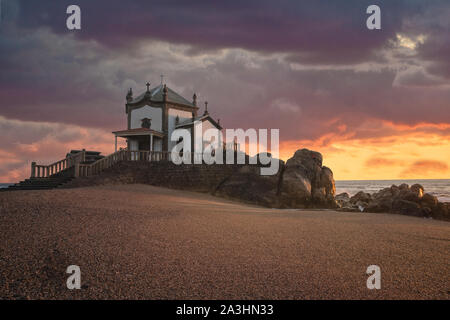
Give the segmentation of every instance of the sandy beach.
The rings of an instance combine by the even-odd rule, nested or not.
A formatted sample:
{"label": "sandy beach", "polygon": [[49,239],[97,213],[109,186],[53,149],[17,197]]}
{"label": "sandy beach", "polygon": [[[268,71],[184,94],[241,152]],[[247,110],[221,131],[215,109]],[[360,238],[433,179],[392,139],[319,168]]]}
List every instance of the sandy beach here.
{"label": "sandy beach", "polygon": [[[311,211],[268,209],[236,203],[204,194],[172,190],[144,185],[121,185],[59,190],[0,192],[0,299],[7,299],[450,299],[450,222],[388,214],[348,213],[329,211]],[[66,289],[66,268],[70,265],[80,265],[82,290],[71,290]],[[366,267],[377,264],[381,269],[381,290],[368,290],[366,286]]]}

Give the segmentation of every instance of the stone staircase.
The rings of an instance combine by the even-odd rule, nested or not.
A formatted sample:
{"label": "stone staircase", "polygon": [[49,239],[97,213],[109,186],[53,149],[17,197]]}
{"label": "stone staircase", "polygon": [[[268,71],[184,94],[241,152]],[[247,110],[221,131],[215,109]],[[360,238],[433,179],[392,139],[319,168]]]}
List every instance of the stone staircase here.
{"label": "stone staircase", "polygon": [[[130,151],[122,149],[111,154],[106,157],[95,151],[88,151],[84,150],[72,150],[67,154],[65,158],[49,165],[39,165],[34,162],[31,165],[31,177],[7,188],[1,188],[0,192],[18,190],[40,190],[57,188],[69,183],[70,181],[97,175],[121,162],[130,162],[136,164],[141,163],[149,163],[168,162],[170,153],[157,151]],[[166,177],[159,177],[159,179],[164,181]]]}
{"label": "stone staircase", "polygon": [[38,190],[53,189],[61,186],[71,181],[74,177],[74,167],[71,167],[61,171],[60,172],[49,177],[33,177],[20,182],[7,188],[0,189],[0,191],[30,190]]}
{"label": "stone staircase", "polygon": [[104,158],[99,152],[82,150],[72,150],[65,156],[67,157],[50,165],[36,165],[34,162],[31,169],[32,173],[30,178],[8,187],[0,189],[1,192],[7,191],[24,190],[41,190],[57,188],[67,183],[76,177],[75,172],[77,165],[84,164],[89,165],[98,161]]}

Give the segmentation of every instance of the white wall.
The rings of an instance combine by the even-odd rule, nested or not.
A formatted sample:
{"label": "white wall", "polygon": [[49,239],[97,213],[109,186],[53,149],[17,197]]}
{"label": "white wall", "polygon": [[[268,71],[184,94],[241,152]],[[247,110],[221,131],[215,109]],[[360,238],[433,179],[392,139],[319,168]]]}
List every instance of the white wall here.
{"label": "white wall", "polygon": [[173,150],[172,149],[176,144],[176,142],[169,141],[172,133],[176,126],[176,118],[178,115],[180,123],[190,119],[192,119],[192,112],[174,109],[169,109],[168,114],[168,123],[169,151]]}
{"label": "white wall", "polygon": [[131,114],[131,118],[130,129],[141,128],[143,118],[147,118],[151,119],[151,129],[162,132],[162,109],[149,106],[144,106],[140,108],[132,110]]}

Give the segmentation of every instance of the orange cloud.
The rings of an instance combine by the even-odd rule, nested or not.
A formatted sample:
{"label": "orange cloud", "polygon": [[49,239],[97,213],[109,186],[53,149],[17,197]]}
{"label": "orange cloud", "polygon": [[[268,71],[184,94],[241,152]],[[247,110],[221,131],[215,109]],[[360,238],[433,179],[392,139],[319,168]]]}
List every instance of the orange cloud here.
{"label": "orange cloud", "polygon": [[[324,164],[332,169],[336,180],[409,179],[439,179],[450,178],[450,170],[446,164],[450,158],[450,124],[443,123],[439,124],[423,123],[413,126],[404,125],[375,119],[367,123],[363,123],[351,132],[341,133],[337,131],[325,134],[314,140],[283,141],[280,145],[280,157],[284,160],[289,159],[298,148],[308,148],[321,152],[324,157]],[[408,169],[400,171],[400,167]]]}
{"label": "orange cloud", "polygon": [[376,158],[371,158],[366,161],[365,164],[367,167],[371,168],[376,167],[376,168],[388,166],[397,166],[402,164],[402,162],[401,161],[397,159],[379,158],[375,157]]}
{"label": "orange cloud", "polygon": [[[2,147],[0,150],[0,182],[17,182],[29,177],[30,173],[30,166],[32,161],[42,164],[49,164],[64,158],[66,154],[72,149],[83,149],[99,151],[106,155],[114,152],[114,138],[111,132],[98,129],[92,129],[71,125],[66,125],[26,121],[10,120],[0,117],[0,128],[9,128],[9,130],[3,131],[2,140]],[[124,147],[124,140],[118,140],[119,147]]]}
{"label": "orange cloud", "polygon": [[448,169],[448,165],[445,163],[441,161],[431,160],[419,160],[421,161],[417,161],[410,165],[407,169],[403,171],[401,175],[419,174],[424,175],[422,174],[439,173],[446,173]]}

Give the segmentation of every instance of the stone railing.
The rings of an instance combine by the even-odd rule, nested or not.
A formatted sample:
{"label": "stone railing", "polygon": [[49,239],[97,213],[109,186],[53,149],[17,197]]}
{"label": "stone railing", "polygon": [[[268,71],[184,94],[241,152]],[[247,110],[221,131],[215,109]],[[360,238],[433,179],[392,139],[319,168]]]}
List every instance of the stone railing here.
{"label": "stone railing", "polygon": [[[171,152],[149,151],[132,151],[124,149],[109,155],[90,164],[84,163],[86,159],[86,154],[85,150],[75,154],[67,156],[67,158],[48,165],[37,165],[34,161],[31,166],[31,178],[47,178],[59,173],[68,168],[74,167],[74,177],[84,177],[96,175],[120,161],[143,161],[147,162],[170,161],[171,159]],[[192,153],[188,154],[195,163],[202,163],[203,153]]]}
{"label": "stone railing", "polygon": [[64,159],[58,161],[49,165],[37,165],[35,161],[31,163],[31,178],[47,178],[51,176],[59,173],[68,168],[75,166],[80,163],[85,161],[85,149],[80,152],[72,155],[69,155]]}
{"label": "stone railing", "polygon": [[75,165],[75,177],[85,177],[99,174],[101,172],[106,169],[111,167],[115,164],[120,161],[145,161],[150,162],[155,161],[170,160],[170,152],[148,151],[138,151],[120,150],[112,154],[91,164],[85,164],[79,163]]}

